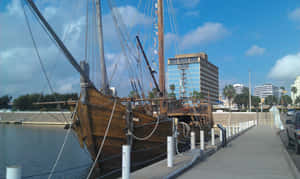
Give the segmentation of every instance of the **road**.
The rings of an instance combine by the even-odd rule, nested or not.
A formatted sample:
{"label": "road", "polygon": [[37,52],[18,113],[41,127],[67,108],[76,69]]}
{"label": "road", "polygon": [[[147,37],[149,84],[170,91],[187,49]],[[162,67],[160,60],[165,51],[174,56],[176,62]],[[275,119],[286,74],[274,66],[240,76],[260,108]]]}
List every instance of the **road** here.
{"label": "road", "polygon": [[[288,140],[286,130],[285,130],[280,133],[280,135],[282,140],[288,152],[295,164],[299,171],[300,169],[300,155],[297,155],[295,152],[294,145],[289,146],[288,144]],[[285,115],[281,115],[282,121],[284,121],[284,124],[287,117],[286,115]]]}

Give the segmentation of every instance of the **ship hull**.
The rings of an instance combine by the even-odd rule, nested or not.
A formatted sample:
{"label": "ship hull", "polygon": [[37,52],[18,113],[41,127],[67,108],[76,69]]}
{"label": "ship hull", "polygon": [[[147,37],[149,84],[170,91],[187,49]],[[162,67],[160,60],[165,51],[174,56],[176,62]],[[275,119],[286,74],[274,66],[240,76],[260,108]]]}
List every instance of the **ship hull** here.
{"label": "ship hull", "polygon": [[[96,175],[107,176],[117,175],[121,172],[122,152],[122,145],[127,144],[131,144],[131,165],[132,170],[142,167],[150,163],[164,158],[166,154],[166,144],[167,136],[172,136],[172,121],[167,119],[160,119],[147,115],[145,111],[138,110],[133,108],[132,111],[133,120],[130,122],[132,126],[131,129],[133,134],[139,138],[143,138],[147,136],[157,127],[154,133],[146,140],[137,140],[133,137],[129,138],[127,134],[129,125],[128,124],[128,114],[126,106],[121,103],[119,99],[103,95],[94,88],[87,88],[85,94],[85,99],[81,96],[77,106],[76,115],[73,121],[72,127],[76,133],[79,141],[82,147],[86,147],[91,155],[91,159],[95,160],[100,147],[105,135],[105,131],[108,130],[106,138],[96,166],[96,170],[101,172]],[[108,126],[110,117],[112,122]]]}

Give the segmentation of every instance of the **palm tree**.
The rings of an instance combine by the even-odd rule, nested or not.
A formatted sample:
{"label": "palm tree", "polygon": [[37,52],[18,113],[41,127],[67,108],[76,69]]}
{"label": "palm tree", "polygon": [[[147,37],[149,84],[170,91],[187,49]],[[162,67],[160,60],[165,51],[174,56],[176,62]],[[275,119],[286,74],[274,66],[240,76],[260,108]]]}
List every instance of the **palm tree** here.
{"label": "palm tree", "polygon": [[280,104],[283,105],[283,96],[285,91],[285,87],[283,86],[281,86],[280,89],[280,95],[281,93],[280,97],[279,101],[280,99]]}
{"label": "palm tree", "polygon": [[204,94],[201,92],[195,91],[194,89],[193,93],[191,93],[192,98],[192,102],[195,103],[199,101],[200,102],[202,102],[200,101],[204,99]]}
{"label": "palm tree", "polygon": [[175,89],[175,85],[173,84],[172,83],[169,87],[171,91],[171,92],[168,96],[171,98],[176,98],[176,94],[174,93]]}
{"label": "palm tree", "polygon": [[[293,94],[292,95],[294,94],[295,96],[297,92],[297,89],[294,85],[291,89],[291,90]],[[295,101],[294,102],[295,104]]]}
{"label": "palm tree", "polygon": [[228,126],[231,126],[231,115],[232,117],[231,113],[231,109],[232,101],[236,94],[236,92],[233,86],[234,85],[226,85],[223,90],[223,94],[229,101],[230,109],[230,113],[229,120],[226,122],[228,122]]}
{"label": "palm tree", "polygon": [[226,85],[223,90],[223,94],[229,101],[230,109],[231,111],[232,100],[236,94],[236,92],[233,86],[234,85]]}
{"label": "palm tree", "polygon": [[169,87],[172,92],[173,94],[175,90],[175,85],[173,84],[172,83]]}
{"label": "palm tree", "polygon": [[300,96],[298,96],[295,101],[295,104],[299,104],[300,102]]}

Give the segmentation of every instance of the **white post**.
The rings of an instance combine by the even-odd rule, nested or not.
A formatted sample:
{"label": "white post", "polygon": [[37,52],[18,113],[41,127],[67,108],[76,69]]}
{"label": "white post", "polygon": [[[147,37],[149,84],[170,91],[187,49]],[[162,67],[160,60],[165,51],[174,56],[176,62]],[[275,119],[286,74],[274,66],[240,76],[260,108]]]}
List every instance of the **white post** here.
{"label": "white post", "polygon": [[231,126],[229,126],[228,129],[228,138],[232,137],[231,136]]}
{"label": "white post", "polygon": [[129,179],[130,177],[130,145],[123,145],[122,148],[122,179]]}
{"label": "white post", "polygon": [[191,133],[191,150],[195,149],[196,148],[195,139],[195,133],[193,130]]}
{"label": "white post", "polygon": [[174,149],[173,138],[172,136],[168,136],[167,139],[167,165],[169,168],[173,167],[173,163]]}
{"label": "white post", "polygon": [[215,135],[214,128],[211,128],[211,145],[214,146],[215,144]]}
{"label": "white post", "polygon": [[19,166],[10,166],[6,168],[6,179],[21,179],[22,171],[21,167]]}
{"label": "white post", "polygon": [[232,130],[232,135],[234,136],[236,133],[235,125],[233,125]]}
{"label": "white post", "polygon": [[204,132],[202,129],[200,132],[200,149],[203,150],[204,150]]}
{"label": "white post", "polygon": [[228,139],[229,135],[229,127],[226,127],[226,137],[225,135],[226,139]]}
{"label": "white post", "polygon": [[221,129],[219,129],[219,139],[221,143],[223,140],[223,134]]}

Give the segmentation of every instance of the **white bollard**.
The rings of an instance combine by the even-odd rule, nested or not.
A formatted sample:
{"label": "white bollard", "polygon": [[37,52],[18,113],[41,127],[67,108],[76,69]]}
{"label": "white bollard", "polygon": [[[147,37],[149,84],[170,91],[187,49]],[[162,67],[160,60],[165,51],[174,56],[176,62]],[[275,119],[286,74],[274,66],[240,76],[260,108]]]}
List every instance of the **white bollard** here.
{"label": "white bollard", "polygon": [[195,133],[193,130],[191,133],[191,150],[195,149],[196,148],[195,139]]}
{"label": "white bollard", "polygon": [[168,142],[167,147],[167,165],[169,168],[173,167],[173,163],[174,149],[174,145],[173,138],[172,136],[168,136],[167,139],[167,144]]}
{"label": "white bollard", "polygon": [[223,134],[221,129],[219,129],[219,139],[221,143],[223,140]]}
{"label": "white bollard", "polygon": [[204,140],[204,132],[202,129],[200,132],[200,149],[203,150],[204,150],[204,143],[205,145]]}
{"label": "white bollard", "polygon": [[232,130],[232,135],[234,136],[236,134],[235,129],[235,125],[233,125]]}
{"label": "white bollard", "polygon": [[226,136],[225,136],[227,140],[229,137],[229,127],[226,127]]}
{"label": "white bollard", "polygon": [[214,146],[215,144],[215,135],[214,128],[211,128],[211,145]]}
{"label": "white bollard", "polygon": [[6,179],[21,179],[22,171],[21,167],[19,166],[8,166],[6,169]]}
{"label": "white bollard", "polygon": [[131,148],[130,150],[130,145],[123,145],[122,148],[122,179],[129,179],[130,177],[130,152]]}

